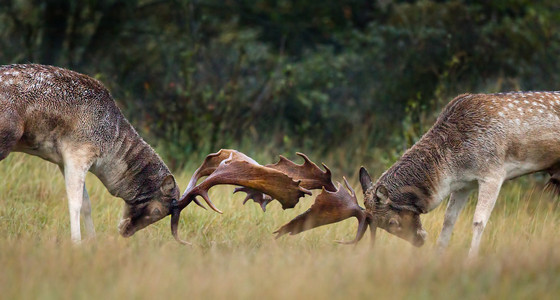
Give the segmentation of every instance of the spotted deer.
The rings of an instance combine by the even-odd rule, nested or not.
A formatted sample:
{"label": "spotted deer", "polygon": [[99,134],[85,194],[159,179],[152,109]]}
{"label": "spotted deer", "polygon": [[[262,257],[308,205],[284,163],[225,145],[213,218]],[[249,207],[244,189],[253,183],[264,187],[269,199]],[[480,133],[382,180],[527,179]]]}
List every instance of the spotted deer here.
{"label": "spotted deer", "polygon": [[29,64],[0,66],[0,161],[11,152],[22,152],[37,156],[58,165],[64,176],[70,216],[71,238],[75,243],[81,241],[80,212],[83,216],[85,231],[91,236],[96,235],[91,215],[91,205],[85,185],[85,177],[88,170],[98,177],[111,194],[124,200],[125,206],[122,220],[119,225],[121,235],[128,236],[169,214],[171,204],[180,197],[180,192],[170,171],[153,149],[141,138],[122,114],[108,91],[99,81],[84,75],[68,70],[50,66]]}
{"label": "spotted deer", "polygon": [[454,225],[472,190],[478,186],[478,199],[473,218],[473,232],[469,255],[472,259],[478,255],[481,238],[504,181],[534,172],[545,171],[552,175],[548,184],[557,191],[560,186],[560,135],[560,92],[515,92],[495,94],[466,94],[457,97],[446,106],[431,129],[373,184],[365,168],[360,171],[360,178],[365,194],[365,205],[370,209],[375,223],[389,232],[406,239],[417,245],[422,245],[426,236],[418,215],[430,212],[450,194],[441,232],[437,242],[440,249],[447,248]]}
{"label": "spotted deer", "polygon": [[318,204],[319,197],[311,209],[278,230],[278,234],[295,234],[311,228],[339,221],[353,216],[360,220],[355,242],[360,240],[369,225],[374,241],[377,226],[418,246],[423,246],[427,235],[422,226],[420,215],[432,211],[450,194],[441,233],[437,243],[442,250],[448,245],[454,225],[471,192],[478,186],[478,198],[472,224],[473,232],[469,255],[470,259],[478,255],[481,238],[504,181],[534,172],[545,171],[551,175],[548,185],[558,194],[560,190],[560,103],[560,92],[515,92],[495,94],[467,94],[458,96],[446,106],[431,129],[374,183],[365,168],[360,169],[359,175],[364,195],[365,210],[359,207],[354,196],[333,197]]}
{"label": "spotted deer", "polygon": [[[329,192],[318,199],[331,200],[349,208],[344,213],[351,212],[357,205],[343,203],[350,195],[340,188],[338,193],[330,180],[330,170],[323,172],[303,154],[304,164],[298,165],[284,158],[274,165],[261,166],[257,162],[240,152],[226,149],[209,155],[194,175],[181,198],[175,178],[159,156],[138,134],[122,114],[107,89],[98,81],[90,77],[68,70],[51,66],[29,64],[0,66],[0,161],[12,152],[22,152],[37,156],[58,165],[64,176],[70,216],[71,238],[74,242],[81,242],[80,213],[83,217],[85,230],[90,237],[95,235],[90,201],[85,185],[86,172],[90,171],[98,177],[112,195],[123,199],[125,203],[123,215],[118,227],[122,236],[129,237],[139,230],[171,214],[171,232],[178,242],[186,243],[178,238],[177,234],[180,212],[192,202],[202,206],[196,197],[201,196],[211,208],[221,213],[208,198],[208,190],[216,184],[231,184],[241,186],[236,190],[248,193],[246,201],[252,199],[264,209],[270,201],[277,199],[284,209],[294,207],[302,196],[312,194],[308,189],[326,188]],[[204,180],[197,185],[197,180],[206,176]]]}

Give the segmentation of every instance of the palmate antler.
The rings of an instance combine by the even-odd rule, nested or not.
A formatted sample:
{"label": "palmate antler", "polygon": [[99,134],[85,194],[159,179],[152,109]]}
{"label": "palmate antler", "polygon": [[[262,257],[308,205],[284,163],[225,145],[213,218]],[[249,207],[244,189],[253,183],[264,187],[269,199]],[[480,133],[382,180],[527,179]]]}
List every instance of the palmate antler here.
{"label": "palmate antler", "polygon": [[[300,186],[309,190],[316,189],[320,189],[324,187],[327,191],[337,191],[331,180],[331,171],[327,166],[323,164],[325,171],[323,171],[304,154],[297,152],[296,154],[304,159],[304,164],[298,165],[291,161],[280,155],[280,160],[275,164],[269,164],[265,166],[279,171],[287,175],[295,180],[300,180]],[[242,204],[244,204],[250,199],[259,204],[264,212],[266,212],[266,205],[275,199],[268,195],[252,189],[244,187],[239,187],[234,190],[234,193],[239,192],[245,192],[247,195]],[[283,205],[283,209],[291,208]]]}
{"label": "palmate antler", "polygon": [[344,177],[344,182],[350,193],[342,188],[339,182],[337,191],[332,192],[323,188],[322,192],[318,195],[313,205],[305,212],[299,215],[291,221],[283,226],[275,232],[277,238],[288,233],[294,235],[307,230],[324,225],[339,222],[351,217],[356,217],[359,223],[358,230],[355,239],[349,242],[340,242],[347,244],[353,244],[358,242],[363,236],[371,219],[367,214],[363,208],[358,205],[356,195],[354,191],[350,186]]}
{"label": "palmate antler", "polygon": [[[296,164],[281,155],[279,163],[263,166],[244,154],[235,150],[223,149],[216,153],[208,155],[203,163],[195,172],[180,200],[171,206],[171,226],[172,234],[178,242],[186,243],[178,238],[177,231],[180,213],[191,201],[203,206],[195,198],[200,195],[210,207],[217,212],[222,212],[213,205],[208,196],[208,190],[212,187],[219,184],[228,184],[241,186],[234,191],[242,191],[247,193],[244,203],[251,199],[260,204],[262,209],[266,212],[266,205],[275,198],[280,203],[284,209],[293,208],[302,196],[311,194],[310,189],[323,189],[310,209],[276,231],[277,238],[287,233],[294,234],[316,227],[340,221],[355,216],[359,222],[359,228],[356,237],[351,243],[359,241],[363,235],[371,219],[357,203],[355,194],[344,178],[345,182],[350,194],[339,185],[338,191],[331,180],[331,171],[323,164],[325,171],[321,169],[302,153],[296,153],[304,159],[304,163],[300,165]],[[204,176],[209,176],[197,185],[197,181]]]}

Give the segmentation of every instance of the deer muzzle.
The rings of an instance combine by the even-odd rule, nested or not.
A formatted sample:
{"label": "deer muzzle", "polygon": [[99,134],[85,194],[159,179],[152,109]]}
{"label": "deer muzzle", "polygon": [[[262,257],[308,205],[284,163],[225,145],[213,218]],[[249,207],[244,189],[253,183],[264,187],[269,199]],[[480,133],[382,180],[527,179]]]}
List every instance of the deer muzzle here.
{"label": "deer muzzle", "polygon": [[417,247],[420,247],[424,245],[427,236],[427,232],[426,231],[422,229],[418,229],[416,235],[415,239],[412,242],[413,245]]}

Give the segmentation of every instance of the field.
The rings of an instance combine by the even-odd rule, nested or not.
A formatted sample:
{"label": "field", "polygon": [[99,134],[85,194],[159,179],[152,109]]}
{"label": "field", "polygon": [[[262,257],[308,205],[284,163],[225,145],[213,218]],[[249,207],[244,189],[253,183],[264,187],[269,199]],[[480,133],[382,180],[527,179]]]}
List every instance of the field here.
{"label": "field", "polygon": [[[310,206],[313,199],[307,196],[295,210],[283,211],[278,204],[271,204],[266,214],[255,204],[242,205],[242,195],[231,196],[232,186],[212,189],[211,198],[225,214],[221,215],[190,205],[183,214],[180,229],[180,235],[194,246],[182,246],[174,241],[169,231],[169,217],[127,239],[121,238],[116,229],[123,204],[122,200],[112,197],[93,175],[88,175],[87,185],[93,207],[93,218],[97,232],[97,239],[85,241],[79,246],[71,245],[66,198],[62,176],[56,166],[29,156],[13,154],[0,163],[0,267],[0,290],[2,299],[148,299],[172,297],[214,299],[325,299],[385,298],[398,299],[495,299],[514,298],[555,299],[560,293],[560,213],[557,200],[543,189],[543,178],[534,176],[506,183],[483,237],[480,259],[469,263],[464,262],[471,237],[471,220],[474,207],[474,196],[459,218],[448,251],[440,256],[436,253],[435,242],[441,229],[445,204],[422,218],[430,237],[423,248],[416,248],[384,232],[379,232],[376,246],[371,249],[368,236],[356,247],[335,244],[333,240],[353,238],[357,225],[355,219],[317,229],[292,237],[275,240],[271,232]],[[178,175],[178,183],[184,188],[195,165]],[[361,204],[361,190],[355,176],[349,179],[358,193]]]}

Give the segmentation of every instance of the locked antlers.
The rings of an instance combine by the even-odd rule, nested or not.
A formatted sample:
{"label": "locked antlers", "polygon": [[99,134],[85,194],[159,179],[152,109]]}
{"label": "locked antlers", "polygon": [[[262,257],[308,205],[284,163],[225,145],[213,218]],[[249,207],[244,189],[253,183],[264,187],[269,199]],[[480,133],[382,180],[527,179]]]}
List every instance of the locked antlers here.
{"label": "locked antlers", "polygon": [[[287,233],[294,234],[316,227],[340,221],[355,216],[359,222],[358,233],[352,243],[359,241],[367,228],[368,218],[365,212],[357,203],[355,194],[344,178],[349,193],[339,184],[337,190],[332,182],[330,170],[323,164],[325,171],[322,170],[305,155],[301,153],[296,153],[304,159],[304,163],[300,165],[296,164],[281,155],[278,163],[263,166],[244,154],[235,150],[223,149],[216,153],[208,155],[203,163],[195,172],[180,200],[172,204],[170,211],[171,216],[171,231],[177,242],[186,243],[178,238],[177,229],[181,210],[185,208],[191,201],[201,206],[196,197],[201,196],[210,207],[217,212],[222,213],[209,199],[208,190],[212,187],[219,184],[237,185],[235,192],[243,191],[247,193],[244,203],[251,199],[260,204],[262,209],[266,212],[266,205],[274,199],[280,202],[284,209],[293,208],[302,196],[311,194],[310,189],[323,189],[310,209],[276,231],[277,238]],[[199,179],[208,176],[200,184],[196,185]]]}

